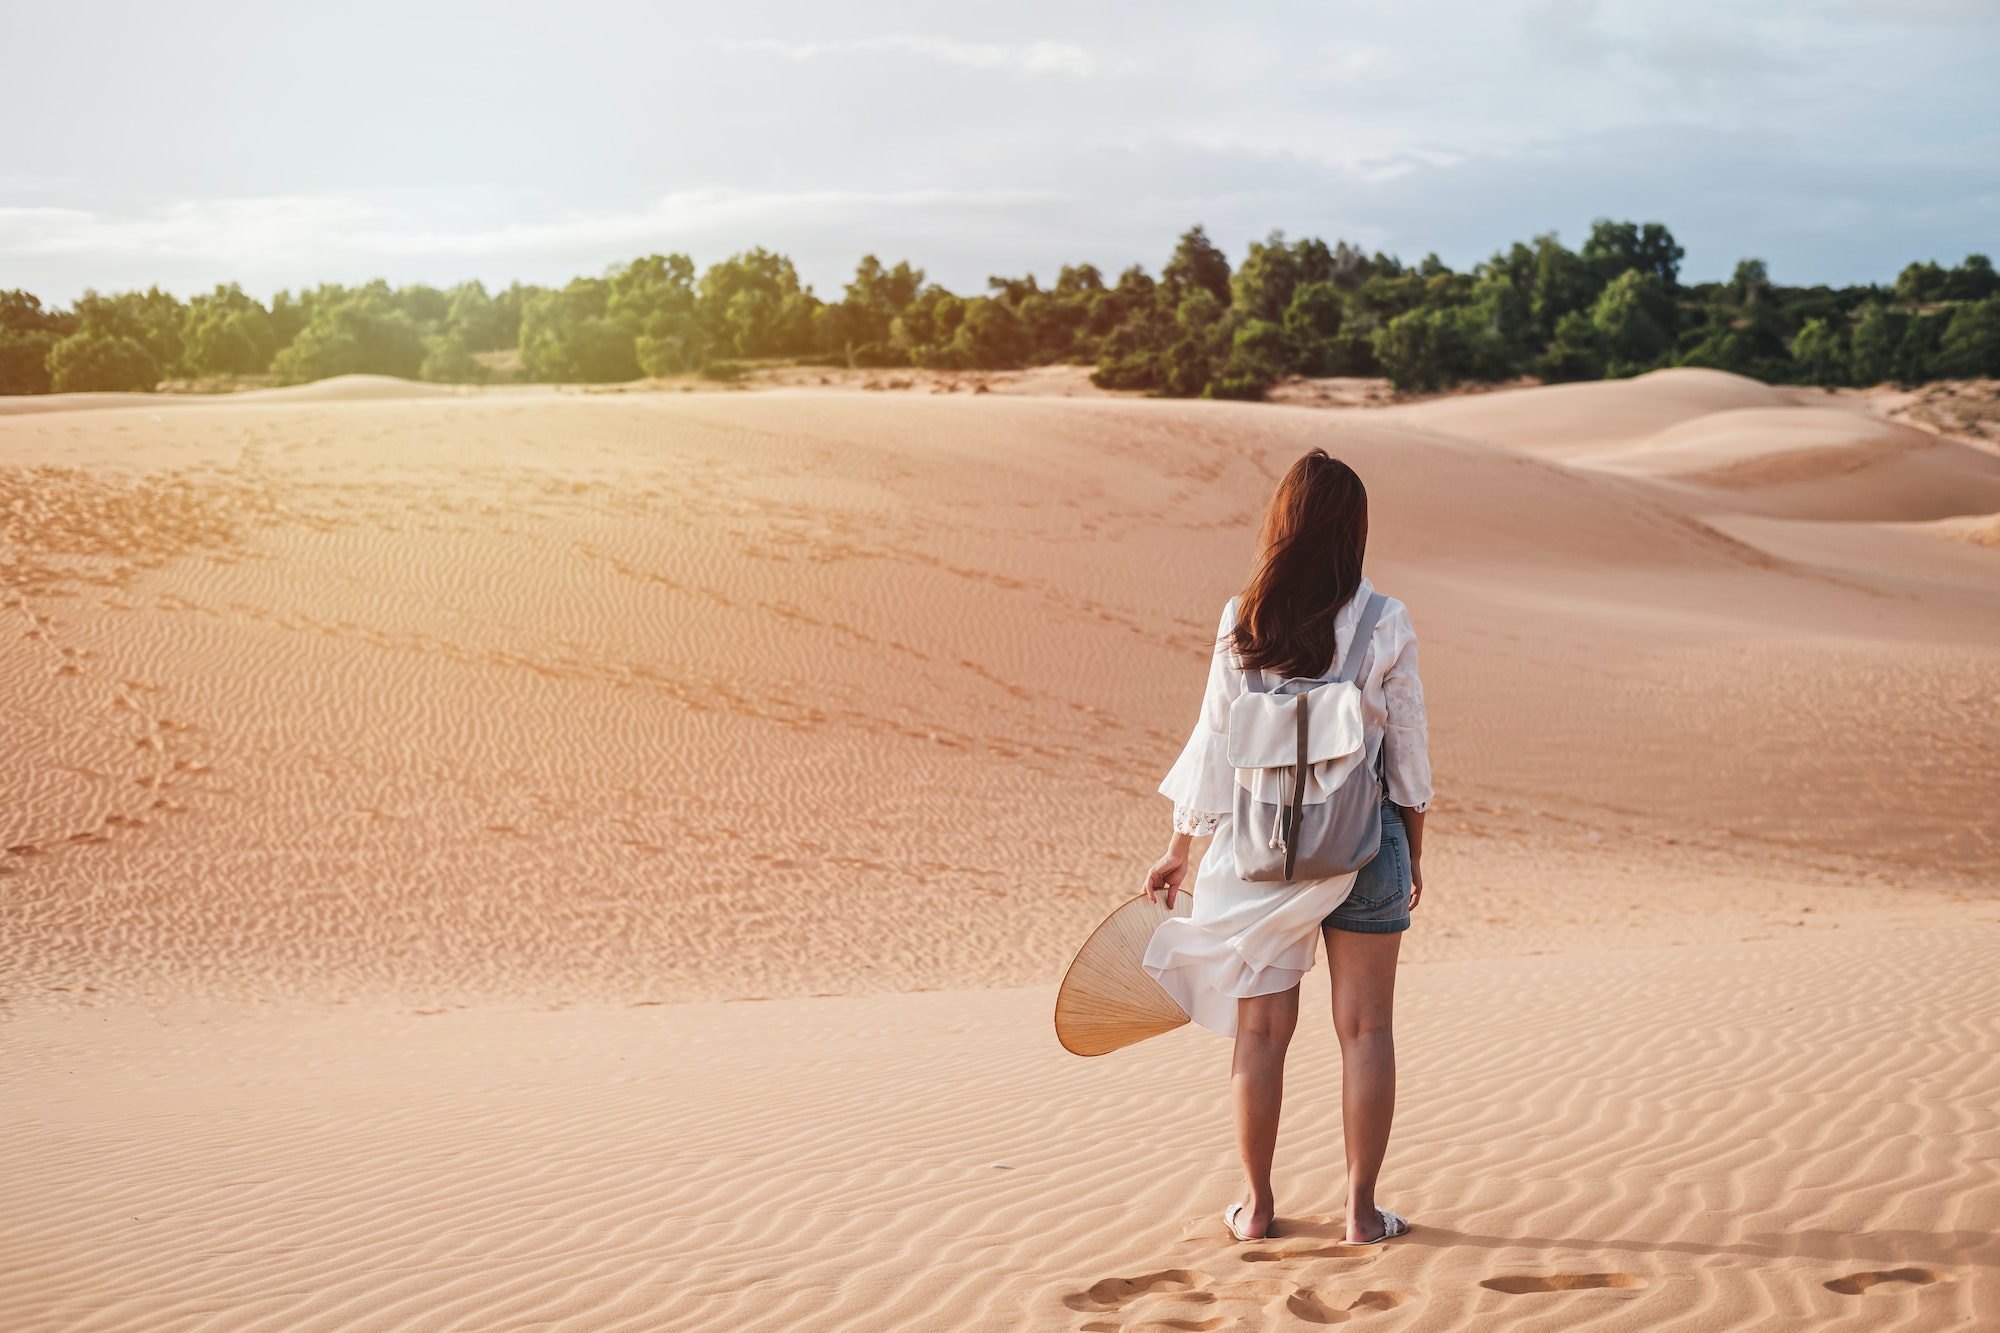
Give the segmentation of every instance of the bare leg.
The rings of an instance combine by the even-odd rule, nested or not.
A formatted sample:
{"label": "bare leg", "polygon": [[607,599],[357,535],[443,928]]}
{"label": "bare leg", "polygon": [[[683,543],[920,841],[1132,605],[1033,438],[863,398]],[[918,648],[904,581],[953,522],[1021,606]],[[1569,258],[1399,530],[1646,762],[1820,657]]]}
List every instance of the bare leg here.
{"label": "bare leg", "polygon": [[1268,1233],[1276,1207],[1270,1176],[1281,1110],[1285,1058],[1298,1018],[1299,989],[1295,986],[1283,993],[1238,999],[1238,1023],[1232,1066],[1232,1088],[1238,1144],[1248,1183],[1244,1213],[1238,1224],[1249,1235],[1261,1237]]}
{"label": "bare leg", "polygon": [[1332,977],[1332,1011],[1343,1060],[1342,1101],[1348,1187],[1347,1204],[1347,1240],[1370,1241],[1383,1235],[1383,1222],[1377,1210],[1375,1191],[1390,1132],[1395,1100],[1396,1067],[1392,1024],[1393,998],[1401,933],[1360,933],[1328,928],[1324,932]]}

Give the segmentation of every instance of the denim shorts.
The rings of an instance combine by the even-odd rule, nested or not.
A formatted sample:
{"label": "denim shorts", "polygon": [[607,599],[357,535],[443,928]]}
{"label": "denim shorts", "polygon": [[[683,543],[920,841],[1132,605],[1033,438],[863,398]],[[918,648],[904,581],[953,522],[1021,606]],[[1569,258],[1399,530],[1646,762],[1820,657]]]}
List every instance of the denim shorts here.
{"label": "denim shorts", "polygon": [[1382,807],[1382,844],[1376,855],[1359,872],[1347,899],[1321,923],[1326,927],[1361,933],[1392,933],[1407,930],[1411,924],[1410,905],[1412,878],[1408,838],[1400,807],[1385,801]]}

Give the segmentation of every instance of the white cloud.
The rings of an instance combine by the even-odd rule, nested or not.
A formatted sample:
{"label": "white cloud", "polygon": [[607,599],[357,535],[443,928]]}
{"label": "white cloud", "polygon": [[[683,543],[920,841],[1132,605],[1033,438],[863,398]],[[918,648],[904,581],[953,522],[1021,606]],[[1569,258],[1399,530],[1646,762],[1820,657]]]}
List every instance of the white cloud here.
{"label": "white cloud", "polygon": [[684,251],[706,262],[760,243],[793,250],[816,235],[837,238],[838,263],[850,266],[868,247],[916,241],[931,233],[992,242],[1063,200],[1041,189],[757,190],[718,187],[673,191],[633,210],[579,211],[550,220],[443,229],[402,211],[341,197],[293,196],[182,201],[149,211],[120,214],[65,207],[0,207],[0,257],[26,267],[86,265],[89,284],[109,289],[157,282],[178,290],[196,290],[216,281],[239,279],[252,289],[433,272],[451,280],[476,272],[508,278],[527,273],[555,283],[640,253]]}
{"label": "white cloud", "polygon": [[1349,82],[1393,79],[1408,73],[1411,67],[1409,59],[1402,53],[1386,46],[1363,42],[1342,42],[1328,50],[1328,57],[1335,70]]}
{"label": "white cloud", "polygon": [[787,42],[774,39],[723,39],[718,43],[725,50],[775,56],[797,62],[851,54],[890,53],[968,68],[997,70],[1020,75],[1047,75],[1090,76],[1104,67],[1104,62],[1086,49],[1072,44],[1050,41],[1019,43],[987,43],[915,34],[891,34],[871,37],[817,42]]}

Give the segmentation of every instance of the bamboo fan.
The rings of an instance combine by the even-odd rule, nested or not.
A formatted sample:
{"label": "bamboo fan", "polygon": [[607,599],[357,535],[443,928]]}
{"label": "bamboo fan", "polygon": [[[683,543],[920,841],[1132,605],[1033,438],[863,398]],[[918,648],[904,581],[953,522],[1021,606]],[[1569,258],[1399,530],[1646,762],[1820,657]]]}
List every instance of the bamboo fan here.
{"label": "bamboo fan", "polygon": [[1154,928],[1171,915],[1186,915],[1192,895],[1182,894],[1176,913],[1141,894],[1120,905],[1093,931],[1073,959],[1058,991],[1054,1019],[1058,1039],[1065,1049],[1080,1056],[1102,1055],[1186,1024],[1190,1018],[1140,965]]}

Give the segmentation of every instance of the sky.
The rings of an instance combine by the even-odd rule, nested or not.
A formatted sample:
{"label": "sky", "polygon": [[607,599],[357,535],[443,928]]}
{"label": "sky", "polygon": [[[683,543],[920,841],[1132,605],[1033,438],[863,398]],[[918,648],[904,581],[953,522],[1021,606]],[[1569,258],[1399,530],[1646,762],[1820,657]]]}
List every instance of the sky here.
{"label": "sky", "polygon": [[0,137],[0,288],[25,287],[50,301],[156,283],[182,295],[234,280],[257,295],[323,281],[558,283],[649,252],[686,252],[702,265],[758,244],[790,255],[819,294],[835,299],[862,254],[911,261],[954,290],[979,291],[990,274],[1053,276],[1064,262],[1158,269],[1179,233],[1198,222],[1233,258],[1274,230],[1467,266],[1545,230],[1576,246],[1597,216],[1664,221],[1687,249],[1684,278],[1725,278],[1740,257],[1761,256],[1780,283],[1889,281],[1906,262],[2000,249],[2000,0],[1327,0],[1321,3],[1027,3],[649,3],[414,0],[325,4],[0,2],[7,57],[6,130]]}

